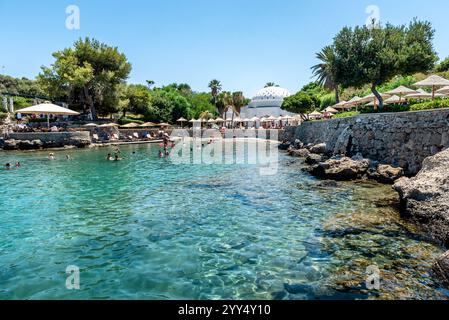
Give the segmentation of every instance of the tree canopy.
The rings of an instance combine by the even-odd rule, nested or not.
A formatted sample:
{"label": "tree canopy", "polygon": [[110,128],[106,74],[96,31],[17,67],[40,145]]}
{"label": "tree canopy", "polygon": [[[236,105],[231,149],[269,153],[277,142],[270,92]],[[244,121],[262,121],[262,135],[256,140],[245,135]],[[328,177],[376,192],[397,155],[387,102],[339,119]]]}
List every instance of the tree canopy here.
{"label": "tree canopy", "polygon": [[72,106],[78,106],[78,109],[89,110],[94,120],[96,120],[99,114],[104,115],[117,110],[119,96],[117,87],[126,80],[131,70],[131,65],[124,54],[120,53],[116,47],[111,47],[98,41],[87,38],[78,40],[72,48],[68,48],[53,54],[55,61],[50,67],[42,67],[42,72],[37,79],[49,96],[66,98]]}
{"label": "tree canopy", "polygon": [[346,88],[351,87],[361,87],[368,84],[380,102],[379,106],[382,107],[383,101],[376,88],[380,85],[390,80],[397,75],[408,75],[419,72],[425,72],[432,69],[437,59],[433,44],[434,31],[429,22],[422,22],[415,19],[409,25],[395,26],[388,24],[383,27],[376,28],[360,27],[350,28],[346,27],[335,37],[333,46],[334,55],[331,67],[336,82]]}
{"label": "tree canopy", "polygon": [[320,107],[320,100],[315,96],[303,91],[299,91],[298,93],[289,97],[285,98],[281,108],[286,111],[303,115],[312,111]]}

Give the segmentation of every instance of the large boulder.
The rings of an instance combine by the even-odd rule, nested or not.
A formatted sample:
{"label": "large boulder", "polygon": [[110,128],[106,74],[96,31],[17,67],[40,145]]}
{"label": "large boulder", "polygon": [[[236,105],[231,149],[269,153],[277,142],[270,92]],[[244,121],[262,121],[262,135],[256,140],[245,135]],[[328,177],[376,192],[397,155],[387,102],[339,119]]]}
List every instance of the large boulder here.
{"label": "large boulder", "polygon": [[314,165],[324,161],[324,156],[319,154],[314,154],[312,153],[307,156],[305,160],[305,163],[309,165]]}
{"label": "large boulder", "polygon": [[6,150],[17,150],[19,149],[19,145],[18,141],[17,141],[13,139],[8,139],[10,140],[5,140],[3,145],[3,149]]}
{"label": "large boulder", "polygon": [[291,144],[290,142],[286,142],[284,141],[283,143],[279,144],[278,149],[284,151],[288,150],[290,148]]}
{"label": "large boulder", "polygon": [[322,154],[326,153],[326,144],[324,143],[319,143],[321,144],[317,144],[310,147],[309,150],[311,153],[318,154]]}
{"label": "large boulder", "polygon": [[290,156],[297,157],[305,158],[309,156],[310,154],[309,150],[308,150],[304,148],[302,149],[290,149],[288,152]]}
{"label": "large boulder", "polygon": [[353,180],[363,178],[366,174],[370,166],[370,161],[366,159],[360,160],[357,161],[347,157],[343,157],[341,158],[334,158],[329,160],[325,162],[320,163],[311,167],[308,171],[313,175],[325,179],[340,181]]}
{"label": "large boulder", "polygon": [[435,263],[432,269],[433,269],[434,273],[443,281],[445,285],[449,286],[449,251],[447,251],[447,252],[440,256]]}
{"label": "large boulder", "polygon": [[35,149],[34,143],[28,140],[21,140],[19,143],[19,149],[22,150],[31,150]]}
{"label": "large boulder", "polygon": [[393,188],[399,193],[401,201],[402,213],[410,217],[412,220],[421,225],[434,241],[449,247],[449,149],[446,150],[424,160],[421,171],[415,177],[410,179],[403,177],[396,181]]}
{"label": "large boulder", "polygon": [[369,177],[381,183],[389,184],[393,184],[395,181],[404,176],[404,170],[400,167],[395,167],[388,165],[378,165],[377,168],[371,169],[368,172]]}

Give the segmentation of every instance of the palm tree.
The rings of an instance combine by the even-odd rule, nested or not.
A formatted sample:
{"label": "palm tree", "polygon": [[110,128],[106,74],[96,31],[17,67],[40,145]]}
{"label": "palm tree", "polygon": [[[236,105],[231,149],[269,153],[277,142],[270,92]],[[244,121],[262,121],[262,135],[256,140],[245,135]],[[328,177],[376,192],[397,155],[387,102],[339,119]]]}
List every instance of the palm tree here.
{"label": "palm tree", "polygon": [[316,58],[322,62],[316,65],[311,68],[313,72],[313,76],[317,78],[317,83],[327,89],[335,91],[336,102],[339,103],[340,101],[339,91],[339,87],[335,80],[333,71],[334,53],[334,48],[331,46],[325,46],[320,52],[316,54]]}
{"label": "palm tree", "polygon": [[213,103],[216,107],[217,105],[219,92],[220,93],[222,89],[221,81],[215,79],[211,81],[208,86],[211,90],[211,94],[213,99]]}
{"label": "palm tree", "polygon": [[268,82],[267,84],[266,82],[265,88],[270,87],[279,87],[279,85],[278,85],[274,82]]}
{"label": "palm tree", "polygon": [[203,120],[209,120],[214,118],[214,115],[209,111],[205,111],[200,114],[200,119]]}

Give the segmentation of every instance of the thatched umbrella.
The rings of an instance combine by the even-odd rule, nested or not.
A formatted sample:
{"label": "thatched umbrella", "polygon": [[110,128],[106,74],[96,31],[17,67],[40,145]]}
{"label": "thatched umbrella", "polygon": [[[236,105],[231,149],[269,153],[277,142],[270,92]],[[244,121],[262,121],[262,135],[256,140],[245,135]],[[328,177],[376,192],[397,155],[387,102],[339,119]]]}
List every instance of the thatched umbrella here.
{"label": "thatched umbrella", "polygon": [[449,93],[449,86],[446,86],[436,91],[436,93],[438,93],[448,95]]}
{"label": "thatched umbrella", "polygon": [[392,95],[399,96],[399,102],[403,101],[402,100],[402,97],[409,94],[413,94],[417,93],[417,91],[406,87],[404,86],[400,86],[386,93]]}
{"label": "thatched umbrella", "polygon": [[422,81],[420,81],[414,84],[414,86],[425,87],[432,87],[432,99],[436,98],[435,92],[436,94],[436,87],[440,87],[449,86],[449,80],[446,79],[442,77],[435,75],[433,75]]}
{"label": "thatched umbrella", "polygon": [[323,111],[326,112],[335,114],[339,112],[339,111],[335,109],[332,107],[328,107]]}

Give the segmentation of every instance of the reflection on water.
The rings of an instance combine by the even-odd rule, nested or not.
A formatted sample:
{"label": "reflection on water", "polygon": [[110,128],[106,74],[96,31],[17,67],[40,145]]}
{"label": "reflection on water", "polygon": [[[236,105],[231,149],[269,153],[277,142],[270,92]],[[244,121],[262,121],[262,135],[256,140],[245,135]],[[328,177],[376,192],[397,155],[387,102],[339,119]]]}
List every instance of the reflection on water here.
{"label": "reflection on water", "polygon": [[[447,298],[449,293],[440,288],[429,275],[430,265],[443,250],[425,242],[417,228],[400,219],[395,207],[397,195],[389,187],[367,182],[330,184],[321,182],[302,172],[298,161],[280,155],[279,172],[273,176],[261,176],[256,165],[172,165],[168,160],[157,158],[158,147],[144,145],[122,147],[124,162],[105,162],[109,149],[69,151],[74,161],[63,160],[65,153],[57,153],[57,161],[46,161],[44,153],[0,153],[0,163],[19,160],[24,164],[20,170],[0,171],[0,185],[3,191],[0,196],[0,284],[0,299],[84,299],[346,299],[375,299]],[[81,291],[65,290],[65,267],[76,264],[81,270]],[[382,270],[380,291],[370,291],[365,288],[366,266],[376,265]]]}

